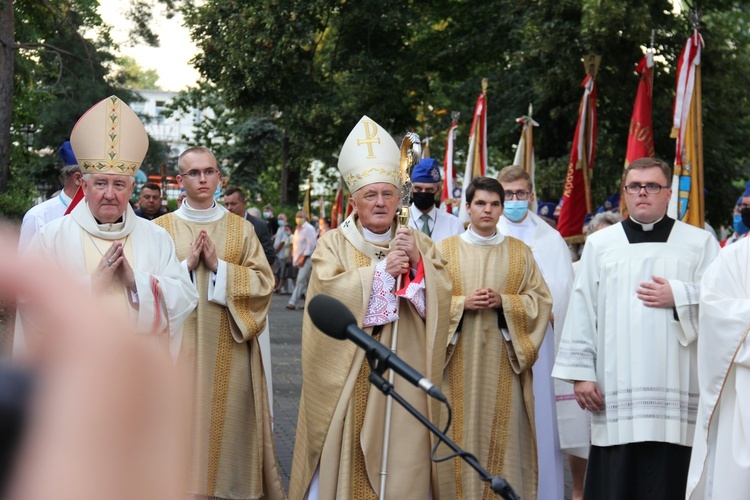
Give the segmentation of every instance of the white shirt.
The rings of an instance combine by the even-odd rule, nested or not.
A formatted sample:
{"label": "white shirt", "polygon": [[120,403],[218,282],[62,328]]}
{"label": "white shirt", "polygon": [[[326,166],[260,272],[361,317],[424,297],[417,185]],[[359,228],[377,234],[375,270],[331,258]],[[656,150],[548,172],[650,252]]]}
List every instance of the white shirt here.
{"label": "white shirt", "polygon": [[[464,228],[458,218],[434,206],[431,211],[426,214],[429,216],[428,225],[431,230],[431,238],[436,244],[449,237],[462,234],[464,232]],[[408,226],[414,228],[419,231],[422,231],[423,222],[420,218],[424,214],[412,203],[409,209],[410,215]]]}
{"label": "white shirt", "polygon": [[58,195],[35,206],[28,210],[24,216],[20,231],[18,251],[24,250],[28,245],[33,237],[44,225],[53,220],[63,216],[72,200],[62,190]]}
{"label": "white shirt", "polygon": [[314,250],[317,242],[317,235],[314,228],[309,222],[305,222],[305,223],[297,227],[294,233],[293,246],[293,261],[297,262],[301,256],[311,256]]}

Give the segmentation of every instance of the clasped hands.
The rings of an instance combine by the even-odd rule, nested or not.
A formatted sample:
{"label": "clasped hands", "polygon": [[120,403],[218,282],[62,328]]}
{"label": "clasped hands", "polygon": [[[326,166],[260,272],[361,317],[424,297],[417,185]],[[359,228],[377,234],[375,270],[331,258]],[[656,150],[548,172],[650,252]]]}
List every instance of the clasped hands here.
{"label": "clasped hands", "polygon": [[91,276],[93,290],[103,291],[111,288],[114,281],[119,280],[132,292],[136,293],[136,287],[133,269],[124,254],[123,243],[115,240],[103,255],[96,269]]}
{"label": "clasped hands", "polygon": [[464,306],[466,310],[496,309],[502,305],[502,296],[490,288],[479,288],[472,295],[466,298]]}
{"label": "clasped hands", "polygon": [[189,272],[194,270],[202,260],[211,271],[217,272],[218,268],[218,258],[216,254],[216,249],[215,245],[210,238],[205,230],[201,230],[197,238],[191,244],[190,253],[186,261]]}

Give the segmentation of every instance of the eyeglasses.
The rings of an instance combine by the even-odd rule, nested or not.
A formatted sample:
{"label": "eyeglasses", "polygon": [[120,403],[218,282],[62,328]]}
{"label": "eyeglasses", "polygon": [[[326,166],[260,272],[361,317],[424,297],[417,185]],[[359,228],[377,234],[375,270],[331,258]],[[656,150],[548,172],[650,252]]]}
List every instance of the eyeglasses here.
{"label": "eyeglasses", "polygon": [[523,201],[528,200],[530,193],[529,191],[519,191],[513,192],[509,191],[505,191],[505,195],[504,200],[506,201],[511,200],[515,197],[516,200]]}
{"label": "eyeglasses", "polygon": [[191,170],[179,175],[188,177],[192,179],[199,179],[204,174],[206,178],[212,177],[218,173],[218,169],[213,168],[209,168],[204,170]]}
{"label": "eyeglasses", "polygon": [[626,193],[632,195],[636,195],[640,193],[641,189],[645,189],[647,194],[656,194],[660,193],[664,189],[669,189],[670,186],[663,186],[652,183],[647,184],[630,184],[625,186],[624,189]]}

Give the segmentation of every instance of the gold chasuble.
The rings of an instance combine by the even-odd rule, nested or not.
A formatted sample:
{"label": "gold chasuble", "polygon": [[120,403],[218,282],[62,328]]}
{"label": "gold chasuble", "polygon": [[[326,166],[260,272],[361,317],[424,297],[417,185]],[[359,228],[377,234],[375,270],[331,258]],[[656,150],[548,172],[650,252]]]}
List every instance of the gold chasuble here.
{"label": "gold chasuble", "polygon": [[[226,262],[226,306],[208,299],[213,280],[220,281],[202,261],[191,273],[200,298],[197,307],[185,323],[180,361],[194,373],[195,392],[191,467],[188,492],[209,499],[238,499],[285,498],[275,457],[270,417],[270,407],[257,335],[263,331],[271,299],[274,280],[261,246],[250,223],[217,205],[212,210],[220,212],[216,220],[186,219],[191,213],[181,208],[178,212],[160,217],[154,221],[166,229],[174,240],[178,258],[183,262],[188,256],[192,243],[203,229],[215,244],[217,257]],[[204,212],[187,208],[194,213]]]}
{"label": "gold chasuble", "polygon": [[[441,388],[449,399],[454,413],[449,435],[459,446],[476,456],[481,464],[494,476],[503,476],[523,499],[537,498],[537,477],[538,471],[534,419],[534,403],[531,368],[538,356],[538,350],[543,341],[552,305],[551,295],[528,247],[520,241],[500,234],[479,244],[472,240],[472,233],[443,240],[438,247],[447,261],[453,285],[453,297],[451,307],[451,350]],[[438,464],[441,498],[474,499],[496,497],[474,470],[458,458]],[[491,288],[502,296],[502,309],[466,310],[464,306],[467,297],[480,288]],[[441,444],[437,456],[446,456],[451,450]],[[499,314],[503,314],[508,329],[499,327]],[[442,410],[440,427],[444,428],[448,411]]]}
{"label": "gold chasuble", "polygon": [[[353,342],[335,340],[315,328],[306,314],[303,323],[302,352],[303,382],[289,496],[293,499],[301,499],[309,489],[314,475],[318,472],[317,494],[319,499],[376,499],[379,488],[386,398],[368,383],[369,367],[362,351]],[[380,245],[364,240],[361,226],[355,213],[338,228],[328,232],[320,239],[312,257],[313,269],[306,299],[322,293],[335,297],[347,306],[362,326],[370,298],[375,267],[390,252],[386,244]],[[421,254],[425,273],[426,318],[421,318],[411,302],[400,298],[397,355],[434,383],[439,383],[444,365],[447,344],[450,303],[450,281],[442,260],[430,239],[420,232],[412,231]],[[392,414],[386,499],[427,499],[431,490],[434,500],[438,498],[436,469],[428,458],[433,441],[428,430],[394,401]],[[440,404],[396,375],[395,390],[435,423]],[[369,327],[364,330],[390,347],[393,322],[379,327]]]}

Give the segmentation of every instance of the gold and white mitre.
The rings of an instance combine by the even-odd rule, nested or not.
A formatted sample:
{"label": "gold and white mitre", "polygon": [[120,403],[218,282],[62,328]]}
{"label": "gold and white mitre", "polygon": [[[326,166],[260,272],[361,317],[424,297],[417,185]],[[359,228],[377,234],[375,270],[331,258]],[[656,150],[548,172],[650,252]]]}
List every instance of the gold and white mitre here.
{"label": "gold and white mitre", "polygon": [[385,182],[399,187],[401,178],[400,167],[400,150],[393,138],[379,125],[367,116],[363,116],[350,133],[343,146],[339,157],[338,168],[351,193],[352,193],[369,184]]}
{"label": "gold and white mitre", "polygon": [[116,96],[110,96],[93,106],[78,120],[71,133],[70,141],[81,170],[83,174],[116,174],[134,176],[140,167],[147,152],[149,143],[147,133],[141,121],[134,111]]}

